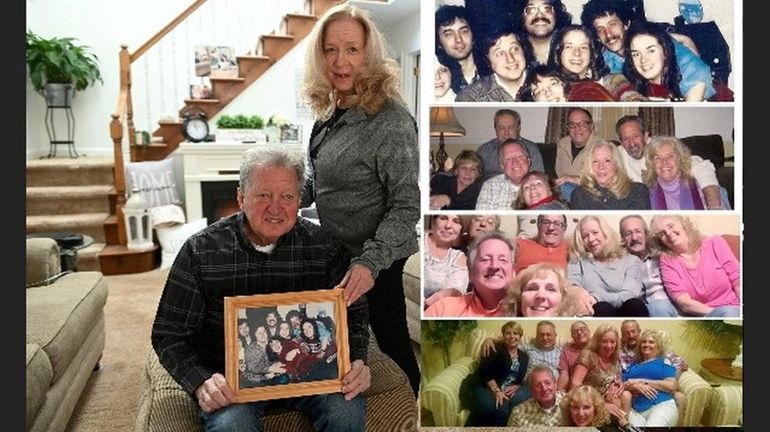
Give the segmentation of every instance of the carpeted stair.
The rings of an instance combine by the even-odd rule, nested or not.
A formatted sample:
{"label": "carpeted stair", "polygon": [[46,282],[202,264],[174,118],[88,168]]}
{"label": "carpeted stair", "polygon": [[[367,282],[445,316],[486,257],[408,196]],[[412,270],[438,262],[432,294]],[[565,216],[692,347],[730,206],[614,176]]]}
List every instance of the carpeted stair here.
{"label": "carpeted stair", "polygon": [[64,231],[88,235],[94,238],[94,244],[78,252],[78,269],[83,271],[88,270],[100,270],[99,255],[105,246],[105,234],[103,224],[110,214],[109,203],[109,195],[113,188],[113,171],[114,163],[112,158],[82,157],[76,159],[58,158],[27,161],[26,178],[26,233]]}

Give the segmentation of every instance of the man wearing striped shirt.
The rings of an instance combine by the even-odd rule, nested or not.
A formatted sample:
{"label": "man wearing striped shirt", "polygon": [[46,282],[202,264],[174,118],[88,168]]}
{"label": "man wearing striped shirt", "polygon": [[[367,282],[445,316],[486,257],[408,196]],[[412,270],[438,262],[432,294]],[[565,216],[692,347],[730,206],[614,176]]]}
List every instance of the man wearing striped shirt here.
{"label": "man wearing striped shirt", "polygon": [[[321,430],[359,431],[364,429],[364,400],[360,394],[371,385],[371,375],[366,362],[368,339],[368,307],[364,295],[347,308],[351,369],[343,378],[342,392],[263,402],[235,403],[233,391],[224,379],[224,297],[329,289],[340,283],[349,263],[349,257],[342,247],[311,222],[298,219],[300,189],[304,182],[304,162],[301,154],[267,148],[248,150],[242,158],[237,196],[240,212],[216,222],[189,238],[182,247],[169,273],[152,328],[152,344],[162,364],[176,381],[198,402],[204,430],[261,430],[261,418],[265,408],[274,405],[306,412]],[[273,370],[257,371],[269,378],[283,372],[272,365]]]}

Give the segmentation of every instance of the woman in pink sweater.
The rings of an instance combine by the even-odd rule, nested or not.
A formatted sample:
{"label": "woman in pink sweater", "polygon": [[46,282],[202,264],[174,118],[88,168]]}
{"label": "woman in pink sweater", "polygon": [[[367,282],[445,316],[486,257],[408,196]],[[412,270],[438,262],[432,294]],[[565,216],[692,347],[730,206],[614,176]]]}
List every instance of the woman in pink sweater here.
{"label": "woman in pink sweater", "polygon": [[740,267],[737,259],[722,236],[704,237],[686,216],[677,215],[653,216],[651,227],[654,247],[661,252],[659,260],[662,279],[665,289],[676,305],[685,315],[715,317],[739,317],[741,309],[740,294]]}

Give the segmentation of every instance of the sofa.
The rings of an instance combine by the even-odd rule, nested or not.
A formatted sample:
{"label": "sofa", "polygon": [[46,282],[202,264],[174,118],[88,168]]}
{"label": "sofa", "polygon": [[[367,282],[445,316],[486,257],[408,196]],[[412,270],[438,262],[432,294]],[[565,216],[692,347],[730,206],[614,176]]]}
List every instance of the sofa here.
{"label": "sofa", "polygon": [[[734,167],[725,165],[726,162],[732,161],[732,157],[726,158],[723,140],[721,135],[713,134],[710,135],[695,135],[681,138],[681,141],[686,145],[693,155],[699,156],[712,162],[716,171],[716,175],[720,185],[726,189],[730,203],[730,207],[734,209]],[[555,178],[557,177],[555,170],[556,150],[556,143],[541,143],[537,145],[542,153],[546,173]],[[620,145],[619,141],[613,140],[616,145]]]}
{"label": "sofa", "polygon": [[[417,431],[417,404],[406,376],[391,358],[380,350],[371,334],[368,350],[368,364],[371,369],[371,386],[364,394],[366,401],[366,431]],[[202,430],[197,414],[198,405],[173,379],[159,361],[155,351],[151,350],[148,355],[140,388],[140,401],[134,432],[185,432]],[[407,259],[403,275],[404,291],[407,301],[407,321],[411,339],[419,344],[420,338],[420,267],[419,252]],[[264,431],[313,431],[307,417],[300,413],[286,410],[273,410],[267,412],[263,420]]]}
{"label": "sofa", "polygon": [[26,240],[26,431],[60,431],[64,430],[93,370],[97,368],[105,343],[105,323],[103,310],[107,297],[107,285],[101,272],[61,272],[60,250],[56,242],[49,238],[31,238]]}
{"label": "sofa", "polygon": [[[420,397],[421,407],[429,411],[434,419],[435,426],[459,427],[464,425],[470,412],[466,409],[461,409],[459,397],[460,386],[464,378],[472,373],[478,366],[480,348],[484,340],[488,337],[494,338],[499,336],[499,332],[478,328],[471,331],[468,338],[463,355],[455,360],[444,370],[422,387]],[[680,416],[680,425],[700,425],[705,410],[712,402],[712,387],[702,377],[692,370],[687,370],[681,374],[678,380],[679,390],[685,394],[687,402],[684,411]],[[558,336],[557,343],[563,344],[568,341]]]}

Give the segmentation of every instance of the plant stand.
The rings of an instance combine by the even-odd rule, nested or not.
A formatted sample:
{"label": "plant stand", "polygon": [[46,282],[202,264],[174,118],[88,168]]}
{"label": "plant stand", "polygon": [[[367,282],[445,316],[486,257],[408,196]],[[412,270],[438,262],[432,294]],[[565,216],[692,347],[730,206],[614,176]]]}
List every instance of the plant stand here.
{"label": "plant stand", "polygon": [[[46,130],[48,135],[50,148],[47,158],[51,158],[56,156],[56,145],[68,145],[68,152],[71,158],[78,158],[79,156],[75,149],[74,142],[75,121],[71,106],[65,106],[49,105],[46,110],[45,121]],[[57,135],[55,127],[54,116],[54,112],[58,109],[64,109],[67,123],[67,133],[66,140],[57,139]]]}

